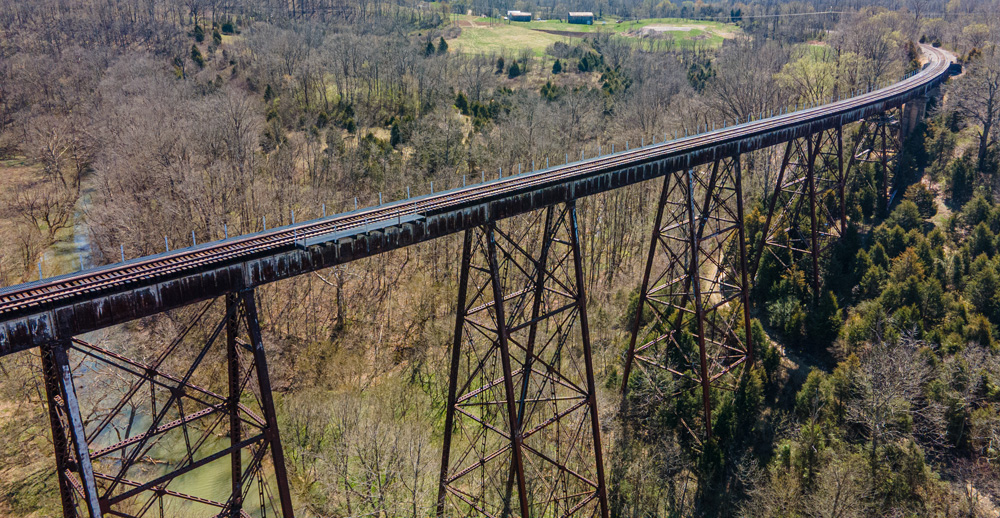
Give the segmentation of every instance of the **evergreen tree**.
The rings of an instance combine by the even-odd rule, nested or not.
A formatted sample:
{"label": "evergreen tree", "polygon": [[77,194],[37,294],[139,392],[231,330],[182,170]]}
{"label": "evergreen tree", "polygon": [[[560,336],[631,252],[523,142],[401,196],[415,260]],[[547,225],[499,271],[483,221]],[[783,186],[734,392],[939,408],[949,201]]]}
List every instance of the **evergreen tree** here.
{"label": "evergreen tree", "polygon": [[205,34],[203,29],[200,25],[196,25],[193,32],[196,42],[203,42],[205,38]]}
{"label": "evergreen tree", "polygon": [[265,102],[271,102],[274,98],[275,97],[274,93],[270,84],[267,84],[265,90],[264,94],[264,98]]}
{"label": "evergreen tree", "polygon": [[508,70],[508,78],[512,79],[517,77],[521,75],[521,70],[516,61],[511,64]]}
{"label": "evergreen tree", "polygon": [[553,101],[559,98],[563,91],[560,87],[551,83],[551,81],[547,81],[546,84],[541,87],[540,92],[541,96],[545,99],[549,101]]}
{"label": "evergreen tree", "polygon": [[193,44],[191,48],[191,58],[200,68],[204,67],[205,62],[204,58],[201,53],[197,46],[198,45]]}
{"label": "evergreen tree", "polygon": [[213,42],[216,46],[221,45],[222,41],[222,36],[218,29],[214,29],[212,34]]}
{"label": "evergreen tree", "polygon": [[460,111],[464,115],[469,115],[469,108],[468,101],[466,97],[463,92],[459,92],[456,97],[455,105]]}
{"label": "evergreen tree", "polygon": [[964,292],[968,299],[979,313],[987,317],[995,326],[1000,320],[1000,277],[991,261],[981,256],[976,261],[978,264],[982,258],[984,265],[979,271],[972,274],[967,281]]}
{"label": "evergreen tree", "polygon": [[428,41],[426,45],[424,53],[425,57],[428,57],[434,54],[435,50],[435,48],[432,41]]}
{"label": "evergreen tree", "polygon": [[447,53],[448,49],[448,45],[443,37],[441,37],[438,44],[437,51],[438,54],[443,54]]}
{"label": "evergreen tree", "polygon": [[934,199],[934,194],[921,183],[917,182],[906,189],[905,194],[905,199],[913,201],[917,206],[920,213],[923,218],[928,219],[932,217],[936,214],[937,210]]}
{"label": "evergreen tree", "polygon": [[810,323],[809,327],[811,337],[815,339],[815,345],[820,351],[828,345],[836,338],[842,323],[841,318],[841,314],[836,297],[831,291],[825,291],[819,298],[818,302],[813,310],[810,314]]}
{"label": "evergreen tree", "polygon": [[391,127],[390,134],[390,146],[395,147],[402,143],[400,130],[398,122],[394,120]]}
{"label": "evergreen tree", "polygon": [[555,74],[560,74],[562,71],[562,65],[559,59],[557,59],[554,63],[552,69],[552,73]]}
{"label": "evergreen tree", "polygon": [[503,57],[501,56],[502,57],[498,57],[496,64],[496,74],[502,74],[504,71],[506,66]]}
{"label": "evergreen tree", "polygon": [[976,169],[970,157],[966,155],[953,163],[951,167],[951,193],[952,203],[957,206],[964,205],[971,198],[974,186]]}

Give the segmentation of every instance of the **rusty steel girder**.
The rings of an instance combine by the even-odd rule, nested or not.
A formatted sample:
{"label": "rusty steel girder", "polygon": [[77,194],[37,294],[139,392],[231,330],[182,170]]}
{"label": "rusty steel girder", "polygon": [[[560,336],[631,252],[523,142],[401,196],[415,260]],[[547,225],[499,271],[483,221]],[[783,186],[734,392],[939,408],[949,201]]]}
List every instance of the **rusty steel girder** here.
{"label": "rusty steel girder", "polygon": [[492,224],[465,233],[454,342],[451,351],[451,368],[437,512],[438,517],[480,515],[495,517],[518,516],[609,516],[586,306],[579,235],[573,202],[536,213],[531,222],[509,221],[502,227]]}
{"label": "rusty steel girder", "polygon": [[[75,337],[43,348],[43,372],[47,391],[64,516],[166,516],[171,515],[248,516],[248,511],[292,517],[293,513],[253,291],[227,295],[221,305],[215,299],[197,309],[191,322],[164,348],[140,361],[108,348]],[[229,496],[221,500],[215,495],[171,487],[180,477],[211,464],[215,470],[228,459],[231,484]],[[85,380],[78,398],[75,378]],[[207,334],[198,324],[212,323],[217,318]],[[247,498],[254,489],[257,499]]]}
{"label": "rusty steel girder", "polygon": [[[392,250],[614,189],[794,140],[872,117],[924,96],[953,71],[939,58],[931,68],[888,88],[820,107],[777,115],[714,131],[530,173],[488,181],[483,184],[400,201],[294,225],[102,267],[58,278],[42,280],[0,291],[0,356],[161,312]],[[928,52],[941,53],[926,46]]]}
{"label": "rusty steel girder", "polygon": [[[707,172],[695,173],[692,169],[678,170],[665,176],[624,366],[622,385],[622,410],[627,413],[628,383],[636,367],[651,377],[650,369],[669,372],[677,381],[675,390],[701,390],[704,434],[711,437],[711,387],[727,388],[726,376],[740,366],[752,365],[754,353],[750,330],[749,292],[763,257],[767,256],[785,269],[808,260],[813,295],[818,298],[821,288],[821,258],[828,246],[847,231],[846,190],[851,173],[862,163],[878,163],[877,190],[880,206],[889,203],[900,145],[898,117],[891,111],[862,120],[854,137],[853,151],[845,161],[843,126],[819,128],[815,133],[786,141],[774,187],[766,196],[766,216],[757,240],[745,235],[741,163],[740,156],[716,161]],[[651,322],[644,321],[647,310],[653,315]],[[684,342],[689,335],[695,343]]]}
{"label": "rusty steel girder", "polygon": [[[635,368],[648,378],[651,370],[666,371],[677,380],[675,394],[685,390],[701,390],[705,435],[711,437],[711,387],[724,384],[726,374],[753,360],[753,345],[748,332],[750,322],[746,239],[744,235],[741,160],[737,158],[715,161],[707,174],[697,174],[691,169],[677,171],[665,177],[661,193],[625,362],[622,385],[623,411],[627,411],[628,382]],[[643,321],[647,312],[653,316],[650,322]]]}

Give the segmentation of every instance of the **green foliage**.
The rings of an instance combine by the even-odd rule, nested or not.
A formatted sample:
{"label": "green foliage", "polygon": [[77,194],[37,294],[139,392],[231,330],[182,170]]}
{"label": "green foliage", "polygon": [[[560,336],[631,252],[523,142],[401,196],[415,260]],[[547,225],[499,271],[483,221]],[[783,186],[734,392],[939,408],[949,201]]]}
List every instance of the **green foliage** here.
{"label": "green foliage", "polygon": [[825,291],[820,297],[815,307],[809,312],[808,323],[808,332],[812,347],[825,349],[837,336],[842,323],[841,312],[835,295],[830,291]]}
{"label": "green foliage", "polygon": [[437,53],[439,54],[443,54],[447,53],[448,49],[448,45],[443,36],[439,38],[439,42],[437,48]]}
{"label": "green foliage", "polygon": [[806,335],[806,325],[807,315],[804,306],[798,298],[788,295],[768,305],[767,309],[770,325],[781,331],[784,336],[793,344],[798,345],[803,341]]}
{"label": "green foliage", "polygon": [[200,43],[204,41],[205,37],[205,33],[203,28],[199,25],[196,25],[193,31],[193,35],[196,42]]}
{"label": "green foliage", "polygon": [[886,224],[890,226],[897,225],[903,230],[911,230],[919,227],[923,221],[923,217],[916,203],[910,200],[905,200],[897,206],[887,219]]}
{"label": "green foliage", "polygon": [[521,71],[520,67],[515,60],[508,69],[508,78],[512,79],[517,77],[521,75]]}
{"label": "green foliage", "polygon": [[238,34],[235,24],[231,21],[227,21],[222,23],[221,28],[222,33],[228,35]]}
{"label": "green foliage", "polygon": [[553,101],[558,99],[565,91],[564,89],[558,86],[551,83],[551,81],[547,81],[546,84],[541,87],[540,91],[541,97],[548,101]]}
{"label": "green foliage", "polygon": [[904,197],[907,201],[912,201],[917,207],[921,217],[924,219],[929,219],[937,213],[937,207],[934,199],[934,195],[922,182],[917,182],[907,188]]}
{"label": "green foliage", "polygon": [[973,227],[991,220],[992,206],[988,200],[983,196],[976,196],[963,206],[961,212],[962,223],[967,226]]}
{"label": "green foliage", "polygon": [[455,105],[463,115],[471,117],[473,124],[476,129],[482,128],[488,122],[495,119],[502,113],[509,113],[510,107],[509,100],[506,95],[500,92],[487,102],[475,101],[471,101],[465,96],[463,92],[459,92],[456,96]]}
{"label": "green foliage", "polygon": [[578,64],[578,71],[582,73],[601,71],[604,67],[604,61],[603,56],[591,51],[589,52],[581,58]]}
{"label": "green foliage", "polygon": [[390,146],[396,147],[402,143],[402,138],[398,121],[394,120],[391,127],[390,132]]}
{"label": "green foliage", "polygon": [[767,336],[761,322],[756,318],[751,320],[751,335],[758,360],[764,371],[765,377],[768,383],[774,383],[777,379],[777,375],[780,367],[781,357],[780,351],[773,345]]}
{"label": "green foliage", "polygon": [[906,182],[918,180],[930,162],[931,158],[927,150],[926,142],[930,131],[926,123],[919,122],[907,136],[902,143],[897,170],[897,181],[901,179]]}
{"label": "green foliage", "polygon": [[563,68],[560,60],[556,59],[552,67],[552,73],[555,74],[560,74],[563,70]]}
{"label": "green foliage", "polygon": [[213,43],[217,46],[222,44],[222,35],[219,31],[218,29],[213,29],[212,37],[213,41]]}
{"label": "green foliage", "polygon": [[970,275],[965,286],[964,293],[977,311],[988,318],[996,326],[1000,321],[1000,281],[995,264],[984,255],[980,255],[973,263]]}
{"label": "green foliage", "polygon": [[495,73],[497,74],[501,74],[504,72],[505,68],[506,67],[505,62],[502,56],[499,56],[496,62],[496,68]]}
{"label": "green foliage", "polygon": [[432,41],[428,40],[425,46],[424,52],[424,56],[427,57],[431,56],[435,53],[435,49],[434,45]]}
{"label": "green foliage", "polygon": [[687,79],[689,84],[698,92],[702,92],[711,79],[715,76],[715,71],[712,67],[710,60],[706,59],[692,62],[687,71]]}
{"label": "green foliage", "polygon": [[205,64],[204,58],[197,46],[198,45],[193,44],[190,52],[190,56],[193,62],[199,66],[199,68],[203,68]]}
{"label": "green foliage", "polygon": [[967,244],[970,256],[975,257],[982,255],[989,257],[994,256],[994,242],[995,236],[985,222],[980,222],[973,230],[970,236]]}
{"label": "green foliage", "polygon": [[698,460],[699,490],[701,499],[716,498],[712,489],[718,482],[722,475],[725,464],[725,455],[716,438],[712,437],[704,441],[702,453]]}
{"label": "green foliage", "polygon": [[921,53],[918,46],[911,40],[908,40],[906,46],[906,50],[907,70],[910,71],[918,70],[920,67],[920,61]]}
{"label": "green foliage", "polygon": [[607,70],[601,75],[602,87],[602,91],[607,95],[612,96],[623,92],[628,89],[632,82],[631,78],[624,73],[618,70]]}
{"label": "green foliage", "polygon": [[468,100],[464,93],[460,91],[456,96],[455,105],[463,115],[469,115]]}
{"label": "green foliage", "polygon": [[867,251],[862,249],[858,251],[852,263],[852,275],[853,285],[857,285],[874,265]]}
{"label": "green foliage", "polygon": [[952,204],[956,206],[964,205],[972,196],[974,191],[976,176],[976,168],[973,157],[967,153],[960,159],[953,162],[950,168],[950,175],[949,187]]}

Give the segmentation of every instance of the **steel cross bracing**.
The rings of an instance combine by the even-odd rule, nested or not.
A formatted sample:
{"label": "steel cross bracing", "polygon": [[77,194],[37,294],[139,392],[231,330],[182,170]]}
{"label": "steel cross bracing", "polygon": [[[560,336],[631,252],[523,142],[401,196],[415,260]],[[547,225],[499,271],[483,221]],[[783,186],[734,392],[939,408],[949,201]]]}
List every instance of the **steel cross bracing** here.
{"label": "steel cross bracing", "polygon": [[[711,436],[711,386],[726,381],[724,375],[746,362],[752,362],[753,345],[742,331],[750,322],[748,294],[747,251],[744,224],[741,160],[737,158],[715,161],[707,175],[697,174],[692,170],[678,171],[664,178],[628,350],[626,354],[622,390],[625,398],[632,369],[638,369],[646,379],[651,376],[650,369],[667,371],[677,378],[674,393],[661,395],[668,398],[683,390],[696,389],[701,391],[705,432]],[[651,315],[650,322],[644,321],[647,314]]]}
{"label": "steel cross bracing", "polygon": [[[43,371],[53,435],[60,490],[65,516],[169,516],[190,515],[240,517],[252,512],[265,516],[293,517],[293,513],[253,291],[225,296],[223,302],[211,301],[196,310],[190,323],[177,331],[176,337],[160,351],[146,351],[146,358],[137,361],[123,352],[75,338],[43,347]],[[221,502],[199,494],[197,486],[182,490],[173,484],[179,477],[209,465],[228,463],[232,489],[228,499]]]}
{"label": "steel cross bracing", "polygon": [[765,220],[759,241],[754,243],[748,275],[754,279],[761,260],[777,262],[784,269],[798,263],[804,258],[809,257],[808,265],[802,265],[804,270],[810,272],[811,286],[815,295],[820,290],[820,254],[831,240],[846,231],[846,193],[849,165],[845,168],[843,157],[844,132],[842,127],[835,127],[804,138],[790,141],[785,145],[778,174],[772,192],[765,196],[768,202]]}
{"label": "steel cross bracing", "polygon": [[513,220],[465,232],[454,343],[452,347],[450,380],[437,513],[438,517],[478,514],[495,517],[588,516],[608,517],[608,510],[580,248],[575,205],[571,203],[536,212],[528,222]]}
{"label": "steel cross bracing", "polygon": [[[460,231],[465,231],[437,511],[439,516],[608,516],[607,501],[575,199],[660,177],[664,179],[625,365],[623,403],[630,377],[666,374],[674,378],[670,396],[685,390],[700,391],[703,409],[701,431],[711,435],[711,390],[727,388],[753,359],[749,294],[763,262],[811,271],[813,294],[821,292],[820,264],[825,247],[848,228],[845,197],[851,171],[864,164],[875,167],[880,209],[889,203],[899,143],[898,117],[888,112],[913,99],[918,101],[951,70],[943,52],[924,46],[932,61],[924,71],[884,89],[828,105],[431,196],[413,199],[0,291],[0,356],[39,346],[65,516],[248,515],[293,515],[253,287]],[[193,318],[162,351],[148,352],[142,344],[160,342],[153,335],[135,344],[103,344],[81,338],[82,334],[174,309]],[[766,222],[748,236],[743,191],[744,153],[784,144],[777,179],[763,201]],[[179,477],[215,463],[229,463],[231,495],[216,502],[180,485]],[[862,122],[852,138],[843,132],[850,122]],[[699,423],[685,423],[698,436]]]}
{"label": "steel cross bracing", "polygon": [[0,356],[216,297],[396,249],[532,211],[663,176],[675,170],[685,170],[809,136],[828,129],[871,118],[915,99],[925,99],[927,92],[952,73],[952,58],[940,49],[922,45],[929,62],[924,69],[884,88],[811,108],[762,118],[667,142],[665,137],[650,145],[512,176],[491,176],[492,180],[425,196],[393,202],[256,233],[7,288],[0,289]]}
{"label": "steel cross bracing", "polygon": [[[753,363],[754,350],[750,330],[749,295],[761,261],[774,261],[781,270],[795,266],[810,272],[813,297],[820,295],[822,256],[827,247],[847,230],[846,191],[851,171],[865,163],[878,163],[880,201],[884,200],[892,181],[899,140],[897,119],[888,114],[861,122],[854,138],[854,152],[845,160],[843,126],[826,129],[786,142],[772,193],[766,195],[766,218],[756,237],[746,235],[741,157],[718,160],[704,171],[681,170],[665,175],[624,365],[622,411],[628,413],[628,385],[635,369],[647,380],[663,370],[674,378],[673,392],[659,397],[672,397],[685,390],[700,390],[702,402],[701,425],[706,436],[711,436],[712,387],[730,389],[734,384],[728,373]],[[694,436],[700,435],[690,423],[683,423]]]}

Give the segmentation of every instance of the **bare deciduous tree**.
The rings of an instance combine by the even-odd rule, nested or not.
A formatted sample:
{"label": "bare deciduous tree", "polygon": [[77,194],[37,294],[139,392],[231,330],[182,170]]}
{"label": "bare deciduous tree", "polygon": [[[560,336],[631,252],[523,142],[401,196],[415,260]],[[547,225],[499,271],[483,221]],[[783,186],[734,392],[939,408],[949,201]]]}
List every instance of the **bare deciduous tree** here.
{"label": "bare deciduous tree", "polygon": [[964,75],[955,79],[949,89],[959,113],[976,124],[979,138],[978,158],[981,163],[990,146],[996,139],[994,127],[1000,117],[1000,52],[994,44],[983,49],[982,55],[968,64]]}

